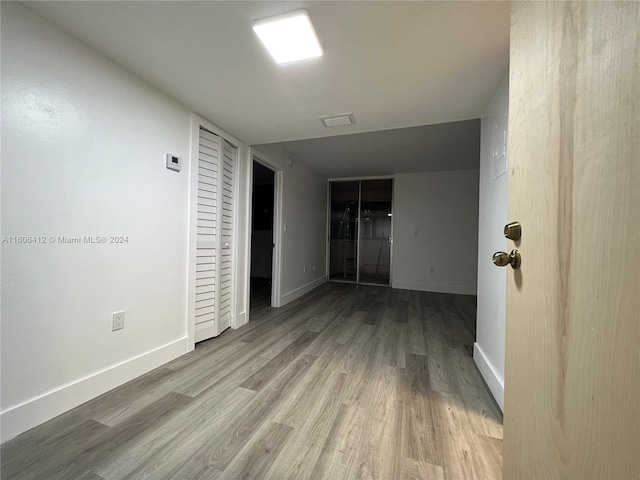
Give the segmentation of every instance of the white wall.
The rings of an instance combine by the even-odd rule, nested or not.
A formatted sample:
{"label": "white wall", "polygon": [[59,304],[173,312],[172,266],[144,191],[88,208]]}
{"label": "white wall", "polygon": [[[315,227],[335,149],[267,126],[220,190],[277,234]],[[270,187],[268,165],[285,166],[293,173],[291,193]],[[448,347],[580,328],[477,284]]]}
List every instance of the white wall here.
{"label": "white wall", "polygon": [[503,228],[507,221],[507,175],[502,173],[507,165],[506,136],[508,121],[508,75],[507,75],[486,110],[481,122],[480,200],[478,243],[478,289],[477,312],[477,338],[474,347],[474,358],[485,380],[501,408],[503,408],[504,384],[505,318],[506,300],[506,269],[494,266],[490,260],[495,251],[506,251],[507,242],[503,234]]}
{"label": "white wall", "polygon": [[[1,385],[2,435],[5,440],[188,351],[186,335],[188,199],[191,113],[100,55],[15,4],[2,2],[2,236],[126,236],[128,244],[59,244],[47,240],[46,244],[2,244],[2,316]],[[177,173],[164,169],[167,151],[183,158],[183,172]],[[125,330],[111,332],[111,312],[126,310]]]}
{"label": "white wall", "polygon": [[[283,208],[281,306],[306,293],[326,281],[327,195],[327,179],[280,145],[256,145],[254,150],[283,172]],[[289,156],[294,160],[293,165],[288,164]]]}
{"label": "white wall", "polygon": [[478,214],[478,170],[453,171],[401,174],[395,175],[393,214],[394,223],[393,270],[393,288],[476,295],[476,285]]}

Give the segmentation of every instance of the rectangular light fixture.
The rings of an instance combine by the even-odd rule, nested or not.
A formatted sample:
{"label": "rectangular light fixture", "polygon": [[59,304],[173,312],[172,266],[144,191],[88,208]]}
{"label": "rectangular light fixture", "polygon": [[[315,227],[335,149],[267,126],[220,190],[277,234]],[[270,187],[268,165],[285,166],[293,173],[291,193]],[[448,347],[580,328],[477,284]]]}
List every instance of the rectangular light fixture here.
{"label": "rectangular light fixture", "polygon": [[286,14],[257,21],[253,26],[254,31],[277,63],[281,64],[321,56],[323,52],[317,36],[308,14],[305,10],[298,10]]}

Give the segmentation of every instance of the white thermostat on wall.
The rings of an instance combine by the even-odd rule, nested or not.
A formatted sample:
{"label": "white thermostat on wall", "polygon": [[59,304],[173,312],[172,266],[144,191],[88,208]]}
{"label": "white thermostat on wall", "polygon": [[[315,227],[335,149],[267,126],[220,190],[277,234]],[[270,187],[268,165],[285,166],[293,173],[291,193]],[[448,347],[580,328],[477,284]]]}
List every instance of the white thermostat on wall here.
{"label": "white thermostat on wall", "polygon": [[181,169],[181,158],[171,154],[167,153],[166,156],[166,168],[172,170],[179,172]]}

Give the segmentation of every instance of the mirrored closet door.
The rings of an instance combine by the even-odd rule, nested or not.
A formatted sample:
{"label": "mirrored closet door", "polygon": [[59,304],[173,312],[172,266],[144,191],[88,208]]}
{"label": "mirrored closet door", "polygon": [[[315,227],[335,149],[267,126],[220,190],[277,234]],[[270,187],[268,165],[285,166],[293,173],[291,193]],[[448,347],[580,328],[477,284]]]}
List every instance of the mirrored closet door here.
{"label": "mirrored closet door", "polygon": [[392,212],[393,179],[376,179],[374,180],[339,181],[330,181],[330,280],[365,284],[390,285],[391,276]]}

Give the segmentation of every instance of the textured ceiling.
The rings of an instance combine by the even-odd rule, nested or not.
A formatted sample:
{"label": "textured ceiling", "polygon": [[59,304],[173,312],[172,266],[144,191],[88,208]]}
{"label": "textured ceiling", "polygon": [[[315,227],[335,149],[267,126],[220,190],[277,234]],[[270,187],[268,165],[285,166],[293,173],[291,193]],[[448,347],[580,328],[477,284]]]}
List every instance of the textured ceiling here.
{"label": "textured ceiling", "polygon": [[[509,2],[80,2],[26,2],[26,7],[46,18],[248,144],[270,143],[392,129],[479,118],[508,68]],[[251,26],[254,20],[297,9],[307,8],[326,52],[321,58],[285,65],[275,64],[254,35]],[[317,117],[353,111],[357,120],[356,125],[327,129],[323,127]],[[309,152],[316,158],[316,144],[308,148],[293,142],[291,151]],[[336,140],[337,144],[321,144],[326,151],[336,151],[339,144],[348,147],[350,140]],[[337,171],[317,166],[322,171]]]}

